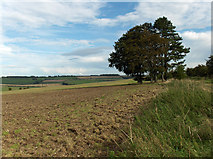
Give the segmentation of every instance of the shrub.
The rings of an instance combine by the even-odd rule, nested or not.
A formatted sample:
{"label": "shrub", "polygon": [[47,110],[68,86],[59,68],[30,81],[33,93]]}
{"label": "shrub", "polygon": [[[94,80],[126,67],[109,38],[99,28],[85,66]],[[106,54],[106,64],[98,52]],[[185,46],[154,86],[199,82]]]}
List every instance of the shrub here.
{"label": "shrub", "polygon": [[174,70],[173,76],[175,79],[179,79],[179,80],[183,79],[187,76],[185,70],[184,71],[184,66],[183,65],[179,65],[179,67],[178,65],[175,71]]}
{"label": "shrub", "polygon": [[63,82],[62,85],[70,85],[66,82]]}

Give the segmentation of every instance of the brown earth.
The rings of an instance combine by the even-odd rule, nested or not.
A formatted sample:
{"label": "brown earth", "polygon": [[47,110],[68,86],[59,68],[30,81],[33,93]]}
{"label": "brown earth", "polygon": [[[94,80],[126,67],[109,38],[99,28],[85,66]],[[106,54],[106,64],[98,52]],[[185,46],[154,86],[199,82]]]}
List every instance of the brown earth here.
{"label": "brown earth", "polygon": [[56,157],[81,156],[87,157],[100,156],[107,156],[110,150],[118,149],[121,142],[122,142],[121,133],[128,134],[130,132],[124,132],[129,125],[129,123],[133,121],[135,115],[138,111],[140,106],[144,105],[154,96],[165,88],[165,86],[154,84],[145,84],[141,85],[115,86],[110,87],[88,88],[65,90],[59,90],[50,92],[26,94],[18,94],[2,95],[3,134],[2,141],[2,157],[39,157],[52,156]]}

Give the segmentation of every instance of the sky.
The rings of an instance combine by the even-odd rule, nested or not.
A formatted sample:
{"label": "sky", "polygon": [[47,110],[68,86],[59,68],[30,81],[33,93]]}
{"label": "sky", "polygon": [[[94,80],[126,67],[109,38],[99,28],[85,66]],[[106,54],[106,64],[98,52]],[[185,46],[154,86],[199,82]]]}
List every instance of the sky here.
{"label": "sky", "polygon": [[110,53],[114,50],[113,45],[118,39],[132,27],[148,22],[153,23],[157,18],[165,16],[176,26],[176,30],[183,39],[183,46],[191,48],[189,53],[186,57],[186,67],[194,67],[200,64],[205,64],[211,53],[211,0],[159,0],[105,0],[0,0],[0,59],[1,65],[0,76],[23,75],[25,76],[30,75],[40,76],[53,75],[79,75],[110,74],[115,73],[124,74],[118,71],[114,68],[109,68],[108,58]]}

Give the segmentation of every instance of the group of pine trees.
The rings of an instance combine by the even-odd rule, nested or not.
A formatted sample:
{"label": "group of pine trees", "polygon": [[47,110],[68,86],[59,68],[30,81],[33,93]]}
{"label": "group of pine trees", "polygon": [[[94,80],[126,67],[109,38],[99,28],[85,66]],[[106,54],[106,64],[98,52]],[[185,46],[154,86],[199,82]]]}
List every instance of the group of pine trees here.
{"label": "group of pine trees", "polygon": [[189,53],[190,48],[185,48],[182,44],[182,40],[183,40],[175,30],[176,27],[165,17],[160,17],[153,23],[145,23],[142,25],[138,25],[132,28],[117,41],[114,46],[115,51],[110,54],[110,58],[108,59],[110,67],[114,67],[128,75],[132,76],[140,83],[142,83],[143,76],[148,74],[152,81],[157,81],[157,77],[160,76],[163,81],[168,78],[168,72],[173,69],[173,68],[183,64],[185,60],[182,59]]}

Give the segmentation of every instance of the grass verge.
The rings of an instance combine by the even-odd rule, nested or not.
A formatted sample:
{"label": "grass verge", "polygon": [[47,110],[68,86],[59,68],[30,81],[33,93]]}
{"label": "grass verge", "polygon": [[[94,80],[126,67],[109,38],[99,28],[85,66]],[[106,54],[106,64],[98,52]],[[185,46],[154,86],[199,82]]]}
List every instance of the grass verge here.
{"label": "grass verge", "polygon": [[209,157],[213,156],[211,147],[213,135],[212,128],[213,130],[213,120],[211,98],[211,92],[204,90],[200,83],[191,81],[183,80],[185,81],[174,81],[168,84],[168,90],[160,95],[151,102],[149,107],[141,108],[140,115],[136,116],[133,125],[130,125],[126,139],[120,146],[122,148],[122,152],[111,151],[109,155],[112,157],[120,156],[127,157]]}

